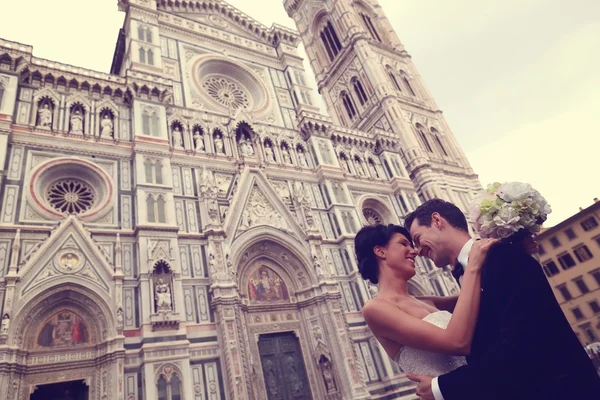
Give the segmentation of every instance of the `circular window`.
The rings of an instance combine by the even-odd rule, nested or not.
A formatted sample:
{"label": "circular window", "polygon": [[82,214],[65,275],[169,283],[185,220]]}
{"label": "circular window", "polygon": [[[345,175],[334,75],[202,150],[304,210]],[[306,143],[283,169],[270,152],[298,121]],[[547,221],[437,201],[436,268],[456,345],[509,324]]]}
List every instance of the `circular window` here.
{"label": "circular window", "polygon": [[106,172],[95,164],[84,160],[68,158],[61,158],[51,160],[38,166],[32,174],[29,189],[29,194],[31,198],[30,205],[39,213],[53,219],[64,218],[65,215],[76,214],[83,220],[96,220],[104,216],[110,210],[109,206],[113,197],[114,190],[111,178]]}
{"label": "circular window", "polygon": [[220,111],[236,111],[242,109],[253,113],[258,116],[265,115],[270,109],[270,102],[267,88],[260,78],[249,68],[241,64],[232,62],[229,58],[213,55],[198,56],[191,66],[191,74],[197,94],[207,103],[212,105]]}
{"label": "circular window", "polygon": [[62,213],[71,214],[79,214],[88,211],[93,207],[95,200],[95,194],[92,188],[85,182],[74,179],[62,179],[49,186],[46,198],[49,204],[56,210]]}
{"label": "circular window", "polygon": [[381,216],[378,212],[371,208],[367,208],[363,209],[363,215],[369,225],[375,225],[382,224],[383,220]]}
{"label": "circular window", "polygon": [[249,97],[245,91],[237,83],[222,77],[210,77],[203,82],[203,87],[210,96],[215,100],[228,108],[236,110],[240,108],[244,109],[248,109],[250,105]]}

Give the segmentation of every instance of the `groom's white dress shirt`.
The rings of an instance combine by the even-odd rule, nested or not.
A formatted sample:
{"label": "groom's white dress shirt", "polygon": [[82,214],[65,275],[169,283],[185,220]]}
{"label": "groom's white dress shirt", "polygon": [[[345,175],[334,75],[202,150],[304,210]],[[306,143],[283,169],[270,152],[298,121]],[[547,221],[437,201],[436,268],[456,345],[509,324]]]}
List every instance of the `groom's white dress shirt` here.
{"label": "groom's white dress shirt", "polygon": [[[471,239],[465,243],[458,256],[457,261],[465,268],[466,268],[470,251],[476,239]],[[431,382],[432,390],[435,400],[444,400],[443,396],[438,383],[438,377],[434,377]],[[459,279],[459,281],[462,281],[462,275]]]}

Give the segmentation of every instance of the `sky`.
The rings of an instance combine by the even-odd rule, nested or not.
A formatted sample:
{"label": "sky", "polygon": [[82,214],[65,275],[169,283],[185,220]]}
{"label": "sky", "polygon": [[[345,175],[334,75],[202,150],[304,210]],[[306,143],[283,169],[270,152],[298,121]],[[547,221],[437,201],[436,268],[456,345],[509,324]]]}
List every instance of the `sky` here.
{"label": "sky", "polygon": [[[596,0],[378,0],[407,50],[484,186],[491,182],[520,181],[530,183],[544,195],[554,209],[546,226],[557,224],[593,202],[593,198],[600,197],[600,188],[593,160],[600,148],[600,2]],[[116,1],[44,0],[2,2],[1,38],[34,46],[33,56],[109,73],[116,39],[125,15],[117,10]],[[283,9],[283,0],[261,0],[259,8],[254,0],[230,0],[231,4],[269,27],[273,22],[293,28],[294,24]],[[305,62],[309,77],[312,72]]]}

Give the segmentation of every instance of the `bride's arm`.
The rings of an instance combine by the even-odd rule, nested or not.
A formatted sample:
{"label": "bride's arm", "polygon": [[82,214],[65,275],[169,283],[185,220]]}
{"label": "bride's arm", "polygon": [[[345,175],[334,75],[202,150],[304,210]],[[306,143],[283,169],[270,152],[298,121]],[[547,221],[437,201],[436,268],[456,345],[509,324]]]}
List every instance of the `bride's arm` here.
{"label": "bride's arm", "polygon": [[431,303],[439,310],[444,310],[453,313],[459,296],[416,296],[415,298],[419,300],[424,302]]}
{"label": "bride's arm", "polygon": [[446,329],[440,328],[404,312],[391,303],[381,300],[372,300],[366,303],[363,309],[363,315],[374,334],[396,342],[402,345],[429,351],[457,355],[469,355],[472,339],[479,309],[481,289],[481,268],[488,250],[496,241],[482,241],[475,242],[469,257],[469,261],[463,277],[461,293],[458,300],[452,317]]}

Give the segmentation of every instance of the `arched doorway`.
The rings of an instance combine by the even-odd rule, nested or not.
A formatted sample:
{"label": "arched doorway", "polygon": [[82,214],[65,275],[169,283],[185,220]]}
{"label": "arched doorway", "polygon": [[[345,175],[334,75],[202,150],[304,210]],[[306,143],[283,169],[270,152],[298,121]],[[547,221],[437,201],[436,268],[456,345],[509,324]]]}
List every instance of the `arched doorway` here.
{"label": "arched doorway", "polygon": [[30,400],[89,400],[89,389],[83,380],[79,380],[43,385],[38,386],[30,396]]}

